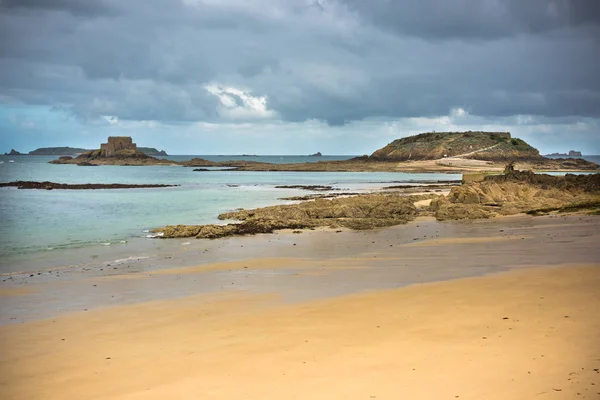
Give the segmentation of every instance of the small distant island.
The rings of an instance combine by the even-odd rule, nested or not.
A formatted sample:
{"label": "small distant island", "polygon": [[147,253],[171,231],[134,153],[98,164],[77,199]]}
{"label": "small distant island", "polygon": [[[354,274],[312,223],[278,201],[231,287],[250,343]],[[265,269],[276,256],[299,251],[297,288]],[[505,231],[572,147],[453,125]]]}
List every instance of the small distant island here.
{"label": "small distant island", "polygon": [[72,156],[80,154],[90,150],[82,148],[66,147],[46,147],[44,148],[39,148],[35,150],[29,152],[29,155],[50,156]]}
{"label": "small distant island", "polygon": [[3,154],[6,156],[12,156],[23,155],[23,154],[19,152],[14,149],[11,149],[10,152],[6,153]]}
{"label": "small distant island", "polygon": [[582,157],[582,153],[579,151],[570,150],[568,153],[554,153],[548,154],[545,156],[555,157],[559,156],[560,157]]}
{"label": "small distant island", "polygon": [[318,157],[322,156],[322,153],[320,152],[315,153],[308,156],[312,157]]}
{"label": "small distant island", "polygon": [[163,150],[159,150],[155,148],[147,147],[138,147],[138,150],[147,155],[150,156],[156,157],[157,156],[168,156],[168,154]]}

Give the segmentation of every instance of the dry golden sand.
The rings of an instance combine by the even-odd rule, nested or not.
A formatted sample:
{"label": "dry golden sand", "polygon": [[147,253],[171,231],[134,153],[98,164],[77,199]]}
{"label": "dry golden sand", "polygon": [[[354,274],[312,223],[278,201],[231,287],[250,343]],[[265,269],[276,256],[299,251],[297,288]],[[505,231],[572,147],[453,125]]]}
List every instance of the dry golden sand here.
{"label": "dry golden sand", "polygon": [[600,397],[600,266],[582,265],[521,270],[491,276],[450,281],[293,304],[281,304],[275,296],[246,294],[199,296],[104,309],[61,316],[53,319],[0,327],[3,352],[0,356],[0,399],[468,399],[592,399]]}

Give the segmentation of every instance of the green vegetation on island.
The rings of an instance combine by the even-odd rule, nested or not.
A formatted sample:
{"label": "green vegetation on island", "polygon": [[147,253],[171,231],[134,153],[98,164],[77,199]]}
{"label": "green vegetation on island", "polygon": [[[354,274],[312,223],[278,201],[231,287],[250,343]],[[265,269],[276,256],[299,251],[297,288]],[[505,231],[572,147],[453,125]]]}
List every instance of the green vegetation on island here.
{"label": "green vegetation on island", "polygon": [[491,161],[522,160],[536,161],[542,159],[539,151],[522,140],[517,138],[512,138],[509,132],[428,132],[395,140],[386,146],[374,152],[369,158],[374,160],[385,161],[432,160],[453,157]]}

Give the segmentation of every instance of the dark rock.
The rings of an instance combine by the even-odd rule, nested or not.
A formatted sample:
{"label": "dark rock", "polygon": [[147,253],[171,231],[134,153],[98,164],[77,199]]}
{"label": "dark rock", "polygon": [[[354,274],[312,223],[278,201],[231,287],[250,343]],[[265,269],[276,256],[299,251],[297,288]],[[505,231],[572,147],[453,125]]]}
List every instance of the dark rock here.
{"label": "dark rock", "polygon": [[321,185],[279,185],[274,187],[276,188],[289,189],[299,189],[317,191],[322,191],[333,190],[333,186]]}
{"label": "dark rock", "polygon": [[15,182],[0,183],[0,187],[16,187],[19,189],[43,189],[47,190],[58,189],[84,190],[105,189],[118,189],[141,188],[153,188],[174,187],[180,185],[160,184],[64,184],[45,181],[46,182],[24,181],[13,181]]}
{"label": "dark rock", "polygon": [[368,195],[343,198],[337,198],[330,200],[319,199],[298,204],[274,206],[250,210],[241,210],[219,215],[220,220],[236,220],[242,222],[223,225],[187,225],[169,226],[153,231],[164,233],[160,238],[176,238],[180,237],[215,238],[236,235],[247,235],[272,232],[283,229],[309,229],[321,226],[335,228],[340,228],[344,227],[356,230],[367,229],[403,224],[413,219],[418,214],[414,205],[415,198],[411,196],[397,196],[381,194]]}

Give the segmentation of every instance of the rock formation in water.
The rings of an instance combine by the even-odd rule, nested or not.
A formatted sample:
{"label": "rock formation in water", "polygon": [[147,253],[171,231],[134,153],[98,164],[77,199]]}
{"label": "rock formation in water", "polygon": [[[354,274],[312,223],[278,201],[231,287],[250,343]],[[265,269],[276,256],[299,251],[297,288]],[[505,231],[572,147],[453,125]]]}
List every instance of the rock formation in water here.
{"label": "rock formation in water", "polygon": [[[251,210],[242,210],[219,215],[220,220],[237,220],[243,222],[224,225],[188,225],[168,226],[154,231],[166,238],[184,237],[209,238],[213,239],[226,236],[268,233],[282,229],[297,229],[321,227],[339,228],[344,227],[352,229],[368,229],[403,224],[415,218],[418,212],[413,202],[424,197],[390,195],[388,194],[372,194],[345,198],[325,199],[318,199],[297,204],[273,206]],[[432,194],[426,198],[433,198]]]}
{"label": "rock formation in water", "polygon": [[106,189],[122,189],[145,188],[157,188],[174,187],[180,185],[164,184],[65,184],[46,181],[42,182],[30,181],[16,181],[10,182],[0,183],[0,187],[15,187],[19,189],[36,189],[51,190],[56,189],[83,190]]}

